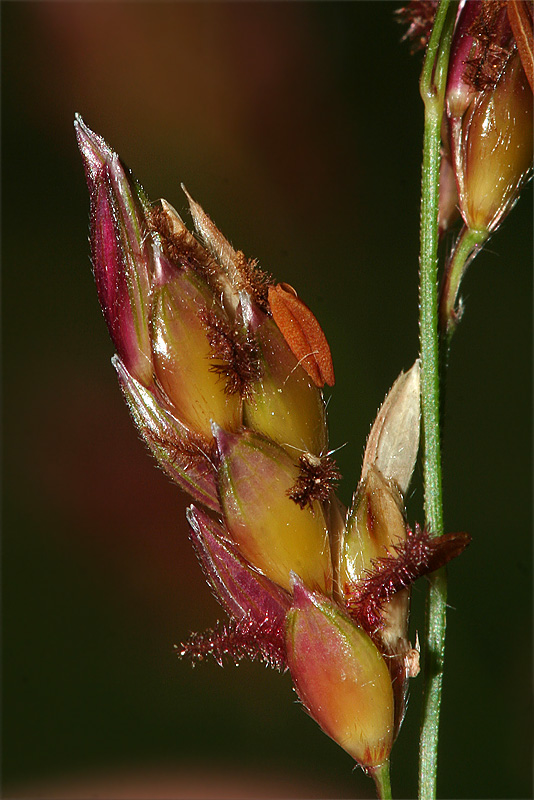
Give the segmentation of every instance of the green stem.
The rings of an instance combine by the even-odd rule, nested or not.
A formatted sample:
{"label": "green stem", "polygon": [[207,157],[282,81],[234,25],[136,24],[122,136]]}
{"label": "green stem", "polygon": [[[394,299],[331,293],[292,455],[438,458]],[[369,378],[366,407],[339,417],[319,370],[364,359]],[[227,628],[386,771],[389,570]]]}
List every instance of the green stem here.
{"label": "green stem", "polygon": [[[433,30],[427,49],[420,85],[425,110],[422,177],[420,274],[420,330],[421,390],[425,523],[427,529],[435,536],[443,534],[440,422],[440,370],[438,322],[437,272],[439,181],[441,129],[449,52],[457,5],[446,0],[440,0]],[[429,800],[436,797],[437,755],[446,623],[446,600],[447,586],[445,569],[431,575],[427,609],[427,626],[424,642],[424,681],[423,714],[420,737],[419,798]]]}
{"label": "green stem", "polygon": [[369,771],[375,782],[378,800],[392,800],[390,777],[390,763],[389,760],[379,766],[371,769]]}

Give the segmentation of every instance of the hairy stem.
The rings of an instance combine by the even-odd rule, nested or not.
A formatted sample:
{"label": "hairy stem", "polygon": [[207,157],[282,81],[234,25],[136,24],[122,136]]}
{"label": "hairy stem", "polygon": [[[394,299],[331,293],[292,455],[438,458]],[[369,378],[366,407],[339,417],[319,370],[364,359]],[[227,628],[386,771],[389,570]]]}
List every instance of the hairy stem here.
{"label": "hairy stem", "polygon": [[[449,54],[457,4],[448,0],[441,0],[437,10],[434,27],[427,49],[420,85],[425,110],[423,149],[421,217],[420,282],[420,330],[421,386],[425,523],[429,532],[436,537],[443,533],[440,423],[440,369],[438,319],[437,273],[439,179],[440,157],[440,136]],[[423,800],[430,800],[436,796],[438,738],[445,640],[447,580],[444,567],[430,577],[424,645],[424,684],[423,713],[420,737],[419,797]]]}

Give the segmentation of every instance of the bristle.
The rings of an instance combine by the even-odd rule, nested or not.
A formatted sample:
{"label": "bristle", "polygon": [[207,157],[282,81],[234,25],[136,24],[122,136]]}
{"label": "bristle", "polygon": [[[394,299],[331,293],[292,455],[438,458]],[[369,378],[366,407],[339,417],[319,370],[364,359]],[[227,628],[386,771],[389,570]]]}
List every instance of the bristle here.
{"label": "bristle", "polygon": [[202,310],[200,314],[200,318],[205,328],[212,351],[212,359],[221,363],[212,364],[211,371],[226,377],[225,391],[229,394],[238,394],[242,397],[250,397],[252,384],[258,380],[261,375],[257,347],[254,341],[247,338],[241,331],[231,328],[229,324],[210,310]]}
{"label": "bristle", "polygon": [[468,83],[477,91],[481,91],[489,87],[495,86],[510,55],[510,51],[496,45],[490,42],[486,42],[482,53],[474,58],[466,61],[465,78]]}
{"label": "bristle", "polygon": [[294,485],[288,492],[289,497],[302,508],[308,505],[312,507],[314,500],[326,501],[341,477],[340,473],[334,460],[328,456],[319,457],[309,453],[305,453],[299,458],[300,473]]}
{"label": "bristle", "polygon": [[382,608],[397,592],[413,584],[417,579],[438,569],[460,554],[470,542],[471,538],[467,533],[452,533],[434,538],[417,526],[415,532],[408,531],[406,541],[394,546],[395,554],[373,560],[373,568],[364,580],[352,586],[347,594],[346,605],[351,615],[357,621],[370,633],[375,633],[382,625]]}
{"label": "bristle", "polygon": [[412,0],[408,5],[399,9],[394,12],[399,23],[406,25],[407,29],[402,37],[402,41],[410,41],[410,50],[412,54],[425,48],[428,42],[432,29],[437,7],[437,0]]}
{"label": "bristle", "polygon": [[153,428],[140,424],[140,432],[148,445],[154,449],[160,448],[165,450],[171,464],[185,471],[193,469],[200,473],[204,472],[208,473],[212,471],[217,459],[217,452],[214,442],[208,442],[200,436],[191,432],[181,437],[173,436],[172,431],[167,429],[161,437]]}
{"label": "bristle", "polygon": [[243,659],[260,660],[267,666],[282,672],[286,670],[285,636],[278,623],[267,615],[261,624],[247,616],[238,621],[232,620],[226,624],[219,623],[215,628],[209,629],[203,633],[193,633],[185,643],[175,647],[180,658],[189,658],[194,665],[211,655],[221,667],[228,658],[236,665]]}
{"label": "bristle", "polygon": [[467,33],[479,42],[477,54],[466,62],[465,79],[477,91],[481,91],[489,87],[495,86],[511,53],[511,44],[504,48],[499,42],[503,43],[503,31],[509,27],[508,19],[505,8],[506,4],[500,0],[492,0],[481,4],[480,11],[469,28]]}
{"label": "bristle", "polygon": [[244,283],[244,288],[246,288],[256,303],[264,310],[268,310],[268,287],[275,284],[272,276],[259,268],[257,259],[247,259],[240,250],[237,254],[239,261]]}

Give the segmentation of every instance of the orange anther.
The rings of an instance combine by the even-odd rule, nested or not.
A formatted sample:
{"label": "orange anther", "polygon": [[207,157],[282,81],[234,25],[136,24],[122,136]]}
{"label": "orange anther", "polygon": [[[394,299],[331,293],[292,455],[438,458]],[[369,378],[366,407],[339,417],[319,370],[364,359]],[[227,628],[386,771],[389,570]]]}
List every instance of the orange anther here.
{"label": "orange anther", "polygon": [[311,311],[287,284],[280,284],[269,287],[268,294],[269,305],[274,319],[284,338],[292,351],[317,386],[322,387],[325,383],[330,386],[334,385],[335,380],[331,352],[325,336],[316,318]]}

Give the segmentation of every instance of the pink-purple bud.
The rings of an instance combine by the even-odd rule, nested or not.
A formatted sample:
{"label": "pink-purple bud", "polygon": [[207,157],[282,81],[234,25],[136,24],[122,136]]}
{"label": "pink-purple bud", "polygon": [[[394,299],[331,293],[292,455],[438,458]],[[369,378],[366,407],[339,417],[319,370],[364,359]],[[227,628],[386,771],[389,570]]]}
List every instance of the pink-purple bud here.
{"label": "pink-purple bud", "polygon": [[394,703],[391,679],[383,657],[367,634],[347,617],[335,603],[322,595],[308,590],[297,576],[293,576],[293,604],[288,614],[287,635],[287,662],[299,697],[310,714],[325,732],[354,758],[364,769],[374,769],[389,759],[394,734]]}
{"label": "pink-purple bud", "polygon": [[[467,228],[489,235],[496,229],[513,205],[532,168],[532,92],[514,40],[507,3],[467,0],[459,13],[452,45],[446,94],[446,106],[451,157],[455,173],[459,208]],[[525,39],[532,50],[532,19],[530,15],[525,31]]]}
{"label": "pink-purple bud", "polygon": [[533,96],[517,50],[511,57],[494,90],[485,92],[474,100],[463,120],[457,169],[462,170],[461,188],[459,194],[460,208],[466,225],[471,229],[491,232],[495,230],[514,204],[522,187],[532,173],[533,141]]}
{"label": "pink-purple bud", "polygon": [[271,441],[250,431],[245,430],[237,434],[230,434],[214,426],[214,432],[220,454],[219,493],[227,527],[231,536],[238,544],[241,553],[253,566],[284,589],[290,589],[290,571],[296,572],[308,586],[330,594],[332,587],[332,567],[327,525],[321,504],[317,499],[302,507],[290,497],[299,477],[300,469],[283,448]]}
{"label": "pink-purple bud", "polygon": [[119,355],[131,374],[146,385],[150,384],[152,373],[151,352],[149,332],[152,256],[146,221],[148,206],[141,189],[103,139],[92,132],[84,123],[80,116],[76,116],[75,126],[78,143],[83,159],[91,200],[91,242],[93,269],[100,303],[114,343]]}
{"label": "pink-purple bud", "polygon": [[289,595],[278,586],[253,568],[238,553],[236,545],[226,538],[225,533],[207,514],[191,506],[187,512],[187,518],[191,528],[191,540],[208,581],[218,600],[232,618],[239,620],[245,617],[260,624],[267,618],[277,622],[281,637],[284,635],[286,613],[290,604]]}

